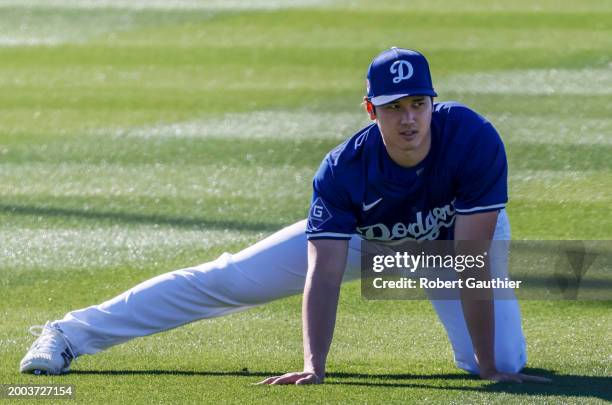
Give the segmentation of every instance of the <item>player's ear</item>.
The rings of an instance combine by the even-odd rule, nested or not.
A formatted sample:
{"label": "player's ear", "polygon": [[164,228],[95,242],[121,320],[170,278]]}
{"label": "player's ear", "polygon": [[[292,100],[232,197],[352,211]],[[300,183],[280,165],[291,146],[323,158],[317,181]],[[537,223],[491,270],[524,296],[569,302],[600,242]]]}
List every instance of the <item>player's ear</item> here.
{"label": "player's ear", "polygon": [[375,107],[367,97],[364,97],[364,105],[365,109],[368,114],[370,119],[372,120],[376,120],[376,114]]}

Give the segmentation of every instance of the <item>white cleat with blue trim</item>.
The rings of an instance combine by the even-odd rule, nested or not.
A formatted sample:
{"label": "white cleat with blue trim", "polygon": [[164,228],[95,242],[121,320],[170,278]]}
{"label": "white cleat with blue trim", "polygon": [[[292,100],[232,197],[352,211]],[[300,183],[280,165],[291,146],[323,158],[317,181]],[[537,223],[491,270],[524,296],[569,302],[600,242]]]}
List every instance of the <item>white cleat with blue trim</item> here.
{"label": "white cleat with blue trim", "polygon": [[71,361],[77,357],[70,343],[60,329],[47,322],[44,326],[40,325],[30,327],[30,333],[38,337],[34,342],[20,363],[20,373],[44,374],[55,375],[69,372]]}

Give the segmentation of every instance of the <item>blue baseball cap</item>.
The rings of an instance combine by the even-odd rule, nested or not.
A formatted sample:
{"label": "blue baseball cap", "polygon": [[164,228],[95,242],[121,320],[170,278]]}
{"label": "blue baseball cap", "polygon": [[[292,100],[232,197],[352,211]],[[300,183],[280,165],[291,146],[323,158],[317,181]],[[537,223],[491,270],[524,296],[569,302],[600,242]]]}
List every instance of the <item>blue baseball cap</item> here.
{"label": "blue baseball cap", "polygon": [[367,98],[376,106],[382,105],[407,96],[423,95],[436,97],[437,95],[433,88],[428,62],[424,56],[417,51],[393,47],[384,51],[374,58],[368,69],[366,85],[367,89]]}

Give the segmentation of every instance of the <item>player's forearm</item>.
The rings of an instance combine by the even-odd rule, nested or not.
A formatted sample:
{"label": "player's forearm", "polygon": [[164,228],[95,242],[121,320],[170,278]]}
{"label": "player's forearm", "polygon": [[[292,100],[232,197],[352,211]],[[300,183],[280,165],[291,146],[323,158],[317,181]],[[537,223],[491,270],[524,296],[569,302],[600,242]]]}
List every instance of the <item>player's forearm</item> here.
{"label": "player's forearm", "polygon": [[332,341],[340,289],[340,283],[332,280],[327,280],[321,272],[309,272],[305,285],[302,311],[304,356],[304,370],[313,372],[322,380],[325,375],[326,360]]}
{"label": "player's forearm", "polygon": [[[489,289],[462,289],[461,294],[463,311],[467,326],[479,364],[481,376],[495,372],[494,335],[495,327],[493,291]],[[487,212],[470,215],[458,215],[455,224],[455,244],[456,254],[467,256],[483,255],[483,252],[488,252],[497,222],[497,212]],[[484,268],[476,272],[464,272],[459,275],[463,278],[472,277],[482,280],[490,280],[489,259],[487,255]]]}
{"label": "player's forearm", "polygon": [[[495,326],[493,292],[491,289],[483,289],[463,288],[461,291],[462,307],[467,327],[471,338],[474,351],[478,360],[481,375],[495,372],[495,367],[494,344],[495,339],[494,334]],[[457,254],[474,256],[489,251],[489,245],[488,241],[458,241],[456,244]],[[464,285],[467,277],[472,277],[482,281],[490,280],[490,273],[489,258],[485,257],[485,267],[475,272],[462,272],[460,277],[464,279]]]}
{"label": "player's forearm", "polygon": [[308,243],[308,259],[309,267],[305,283],[302,310],[304,354],[304,371],[314,372],[320,381],[324,378],[326,360],[332,340],[335,323],[340,286],[346,263],[348,244],[348,240],[315,240]]}
{"label": "player's forearm", "polygon": [[488,299],[481,297],[477,300],[469,296],[469,292],[462,292],[462,305],[467,326],[472,342],[473,348],[478,360],[481,375],[493,372],[495,371],[494,340],[494,306],[491,293]]}

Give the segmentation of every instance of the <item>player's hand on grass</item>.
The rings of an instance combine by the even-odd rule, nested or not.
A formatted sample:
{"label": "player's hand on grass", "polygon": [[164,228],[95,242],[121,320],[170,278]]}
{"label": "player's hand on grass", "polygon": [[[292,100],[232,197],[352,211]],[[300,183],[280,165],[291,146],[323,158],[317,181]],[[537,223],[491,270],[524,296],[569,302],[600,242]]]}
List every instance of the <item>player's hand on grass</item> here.
{"label": "player's hand on grass", "polygon": [[482,371],[480,374],[480,378],[499,382],[513,382],[520,383],[527,382],[544,383],[548,383],[552,381],[551,379],[544,377],[530,375],[519,373],[510,373],[500,372],[496,370],[490,371]]}
{"label": "player's hand on grass", "polygon": [[258,383],[257,385],[284,385],[293,384],[297,385],[314,384],[321,384],[324,378],[317,376],[314,372],[304,371],[302,372],[291,372],[280,376],[276,376],[270,377]]}

